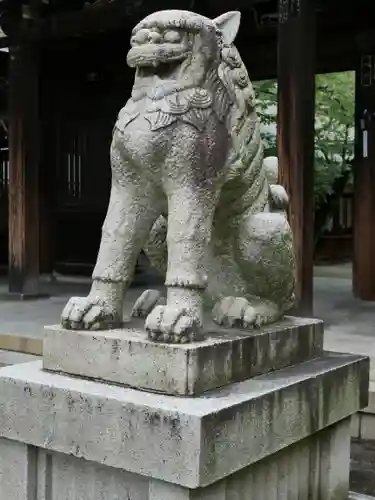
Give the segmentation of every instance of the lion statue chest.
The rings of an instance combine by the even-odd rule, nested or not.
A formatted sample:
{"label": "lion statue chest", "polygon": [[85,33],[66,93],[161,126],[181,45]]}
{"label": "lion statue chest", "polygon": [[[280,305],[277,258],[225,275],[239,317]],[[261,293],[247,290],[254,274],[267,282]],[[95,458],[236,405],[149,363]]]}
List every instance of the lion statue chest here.
{"label": "lion statue chest", "polygon": [[[176,92],[157,98],[151,98],[147,95],[137,99],[131,98],[121,110],[116,121],[114,132],[114,139],[126,162],[126,168],[132,168],[142,175],[146,175],[155,183],[163,183],[163,179],[174,175],[181,176],[185,168],[194,169],[197,175],[193,177],[199,179],[201,172],[206,177],[219,177],[224,168],[230,147],[231,141],[227,128],[214,109],[212,96],[207,90],[197,88],[182,92]],[[186,158],[186,162],[181,162],[181,158]],[[172,161],[178,157],[179,161]]]}

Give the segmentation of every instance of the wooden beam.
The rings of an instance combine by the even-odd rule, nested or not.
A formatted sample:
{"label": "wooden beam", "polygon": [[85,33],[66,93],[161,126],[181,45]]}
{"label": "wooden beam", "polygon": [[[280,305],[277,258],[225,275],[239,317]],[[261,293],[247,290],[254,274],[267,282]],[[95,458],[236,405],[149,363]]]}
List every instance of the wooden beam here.
{"label": "wooden beam", "polygon": [[[65,11],[44,16],[39,21],[31,23],[24,19],[23,28],[26,36],[48,38],[59,38],[104,32],[114,30],[121,30],[127,27],[131,29],[136,21],[155,10],[151,1],[107,0],[102,0],[75,11]],[[364,29],[373,29],[372,17],[368,15],[368,5],[362,6],[348,2],[348,9],[344,9],[342,4],[332,5],[327,8],[327,2],[323,0],[324,10],[315,9],[318,0],[315,1],[313,16],[318,18],[320,36],[339,30],[343,33],[347,33],[351,31],[359,32]],[[262,38],[277,30],[271,25],[258,25],[252,26],[251,32]],[[186,8],[186,2],[179,0],[163,0],[161,9]],[[199,11],[204,14],[213,17],[217,14],[217,9],[209,6],[200,5]],[[249,0],[244,3],[243,9],[245,14],[251,15],[253,1]],[[298,0],[277,0],[285,5],[297,5]],[[231,8],[228,1],[227,6],[222,9]],[[34,6],[34,12],[38,12],[38,8]],[[33,0],[37,5],[40,0]]]}
{"label": "wooden beam", "polygon": [[[143,3],[132,2],[120,0],[113,0],[109,2],[105,1],[87,6],[81,10],[54,14],[30,22],[24,21],[20,30],[18,36],[27,39],[55,39],[80,36],[101,33],[113,30],[122,30],[125,28],[131,29],[135,23],[150,12],[149,8]],[[171,0],[166,0],[166,8],[173,8],[174,2]],[[125,42],[127,43],[127,35],[125,35]]]}
{"label": "wooden beam", "polygon": [[303,315],[311,315],[313,305],[313,241],[314,195],[313,183],[314,177],[314,122],[315,100],[315,13],[313,0],[279,0],[278,61],[278,153],[280,168],[280,181],[286,188],[290,197],[289,217],[294,236],[297,259],[297,292],[296,313]]}
{"label": "wooden beam", "polygon": [[[354,71],[356,67],[358,55],[357,40],[357,35],[352,33],[337,33],[323,36],[316,41],[316,59],[315,70],[316,74],[346,71]],[[275,33],[275,36],[263,41],[259,40],[256,36],[241,36],[236,43],[245,64],[249,72],[250,78],[254,80],[265,79],[277,79],[277,37]],[[371,39],[375,41],[375,32],[372,32]],[[248,46],[252,48],[251,52],[248,51]],[[253,54],[257,54],[255,58]]]}
{"label": "wooden beam", "polygon": [[39,261],[39,181],[38,177],[39,163],[39,128],[38,105],[38,50],[33,44],[29,43],[24,45],[10,47],[9,78],[9,151],[10,165],[9,200],[9,291],[20,296],[38,294]]}
{"label": "wooden beam", "polygon": [[[12,36],[17,40],[21,38],[34,39],[49,39],[80,36],[127,28],[131,28],[135,22],[153,10],[152,2],[138,1],[133,2],[124,0],[97,0],[94,4],[88,5],[79,10],[69,10],[69,5],[62,12],[54,13],[49,13],[49,7],[43,7],[43,0],[29,0],[29,6],[21,8],[22,0],[0,0],[0,23],[7,35]],[[368,15],[368,9],[367,0],[363,2],[359,1],[355,4],[351,3],[337,5],[321,0],[321,6],[317,5],[319,40],[326,35],[339,30],[344,34],[350,35],[351,31],[358,33],[366,29],[373,29],[372,17]],[[260,40],[273,34],[276,30],[276,25],[264,23],[258,21],[252,23],[250,31]],[[245,16],[251,16],[253,4],[261,4],[270,0],[241,0]],[[162,8],[185,8],[187,2],[172,0],[164,0]],[[204,15],[215,16],[218,10],[210,5],[207,12],[204,7]],[[295,4],[298,0],[284,0],[284,4]],[[38,19],[40,13],[44,14]]]}
{"label": "wooden beam", "polygon": [[356,72],[356,109],[354,179],[354,225],[353,270],[353,291],[355,296],[363,300],[375,300],[375,81],[374,77],[375,65],[375,53],[369,53],[362,56]]}

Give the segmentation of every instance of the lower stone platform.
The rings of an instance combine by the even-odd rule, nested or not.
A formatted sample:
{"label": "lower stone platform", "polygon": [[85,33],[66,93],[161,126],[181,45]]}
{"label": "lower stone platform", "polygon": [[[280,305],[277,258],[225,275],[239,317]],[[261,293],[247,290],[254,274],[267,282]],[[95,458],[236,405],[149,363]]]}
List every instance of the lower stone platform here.
{"label": "lower stone platform", "polygon": [[[350,421],[346,419],[265,459],[205,488],[191,489],[93,462],[79,459],[73,456],[49,451],[6,439],[0,439],[0,484],[1,498],[9,500],[33,499],[40,500],[230,500],[305,500],[315,498],[321,500],[348,500],[348,462],[350,442],[348,436]],[[36,488],[36,496],[30,497],[28,493],[31,488]],[[320,494],[323,489],[331,492],[327,494]]]}
{"label": "lower stone platform", "polygon": [[172,395],[195,396],[209,390],[310,360],[323,354],[323,322],[315,319],[305,319],[288,317],[276,324],[253,330],[227,329],[212,325],[205,333],[205,340],[188,344],[167,344],[150,341],[144,329],[144,321],[133,320],[124,329],[100,331],[78,331],[66,330],[59,326],[46,327],[45,332],[43,352],[43,367],[49,370],[101,380]]}
{"label": "lower stone platform", "polygon": [[43,500],[146,500],[307,500],[314,497],[323,500],[348,500],[349,482],[350,416],[367,405],[369,361],[366,357],[327,353],[322,357],[211,391],[195,398],[169,396],[141,391],[43,371],[41,361],[0,369],[0,444],[0,497],[12,500],[30,499]]}

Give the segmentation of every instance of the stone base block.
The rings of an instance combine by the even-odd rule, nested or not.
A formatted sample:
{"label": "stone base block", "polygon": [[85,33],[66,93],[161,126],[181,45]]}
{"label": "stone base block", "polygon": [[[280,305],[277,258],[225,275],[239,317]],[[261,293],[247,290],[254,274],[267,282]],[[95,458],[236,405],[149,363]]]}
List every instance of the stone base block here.
{"label": "stone base block", "polygon": [[[0,370],[0,437],[27,446],[28,451],[37,448],[72,456],[95,463],[97,467],[103,466],[123,470],[188,489],[209,487],[249,467],[289,449],[306,439],[314,439],[314,435],[347,418],[348,437],[343,442],[350,442],[350,416],[368,404],[368,357],[329,353],[320,358],[218,389],[196,398],[177,397],[144,392],[43,371],[41,361],[7,367]],[[343,454],[343,463],[335,450],[335,460],[348,472],[349,457]],[[3,481],[8,481],[8,475],[3,473]],[[308,465],[310,472],[316,466]]]}
{"label": "stone base block", "polygon": [[0,491],[2,499],[17,500],[31,499],[40,500],[212,500],[304,500],[312,499],[327,500],[348,500],[349,451],[350,445],[350,421],[346,419],[309,437],[211,485],[197,489],[188,488],[60,453],[49,451],[6,439],[0,439]]}
{"label": "stone base block", "polygon": [[303,362],[321,356],[323,348],[323,324],[320,320],[295,318],[289,317],[274,325],[251,331],[215,328],[207,332],[205,341],[185,345],[156,343],[149,341],[141,323],[129,324],[129,328],[102,332],[64,330],[61,326],[46,327],[44,342],[43,365],[45,369],[106,381],[167,394],[188,396],[199,395],[206,391]]}

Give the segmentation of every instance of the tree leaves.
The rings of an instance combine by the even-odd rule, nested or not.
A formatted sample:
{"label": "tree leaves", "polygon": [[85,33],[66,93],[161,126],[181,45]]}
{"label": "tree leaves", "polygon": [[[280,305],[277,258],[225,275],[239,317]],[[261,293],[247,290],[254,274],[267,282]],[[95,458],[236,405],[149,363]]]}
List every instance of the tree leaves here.
{"label": "tree leaves", "polygon": [[[333,186],[337,184],[337,180],[344,175],[346,176],[354,156],[354,132],[355,78],[354,72],[322,74],[316,77],[316,104],[315,127],[315,175],[314,188],[316,209],[322,206],[333,191]],[[274,79],[254,83],[258,113],[262,124],[263,137],[265,144],[266,154],[275,154],[276,148],[277,83]]]}

